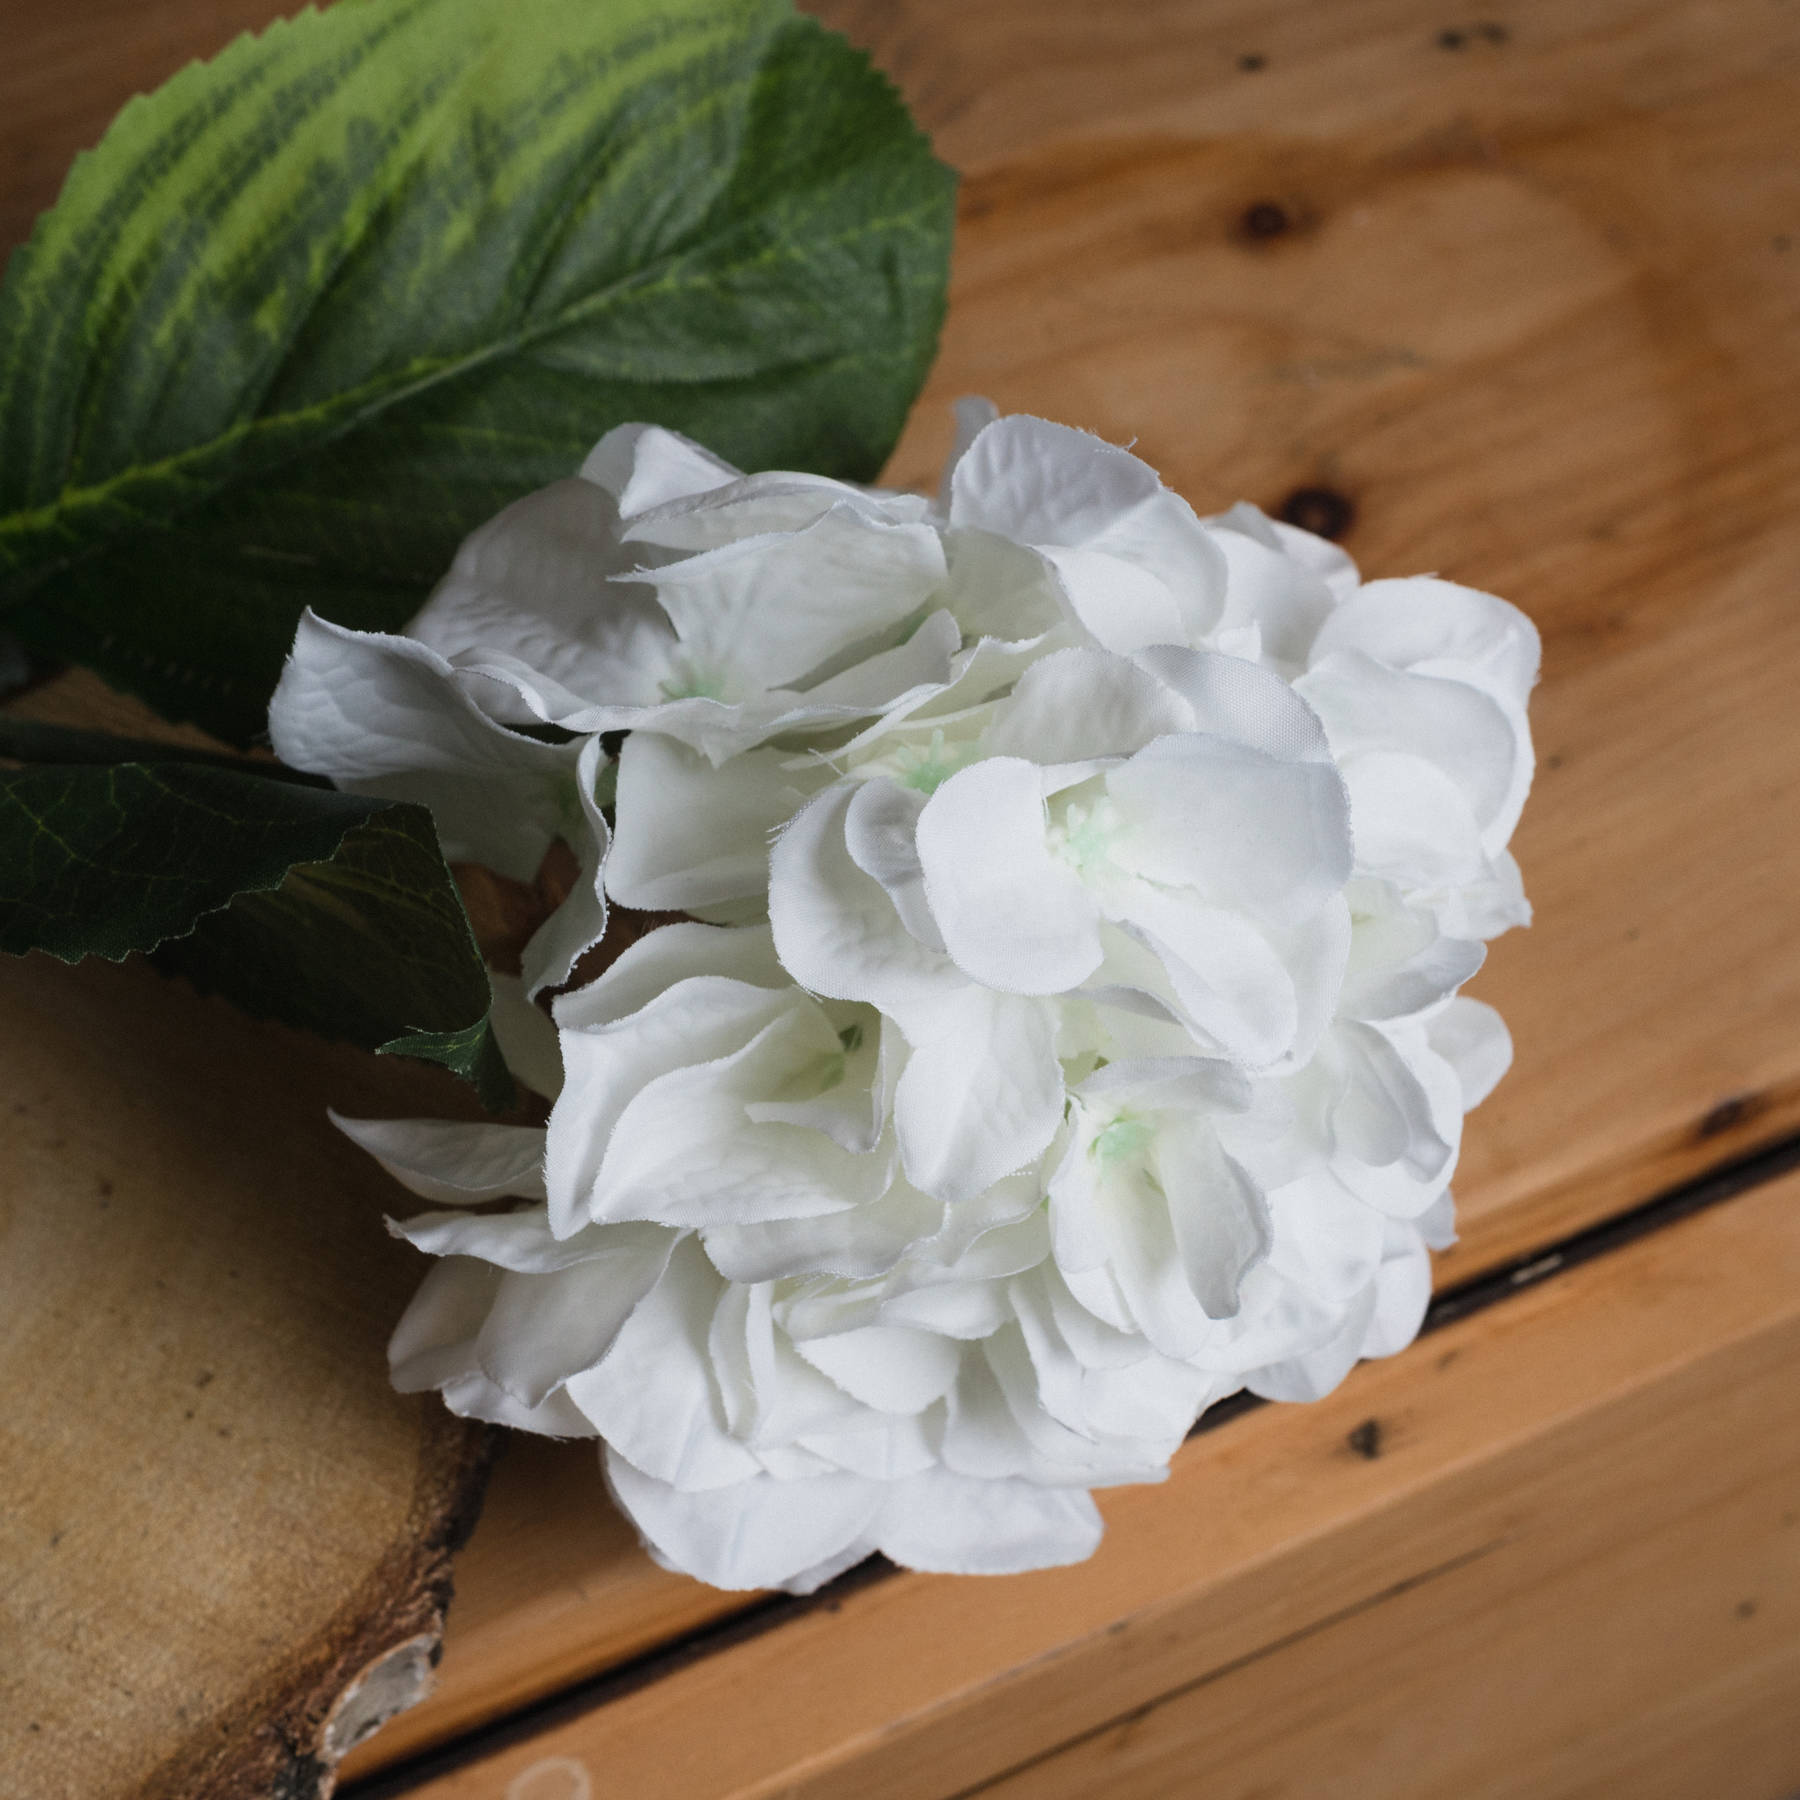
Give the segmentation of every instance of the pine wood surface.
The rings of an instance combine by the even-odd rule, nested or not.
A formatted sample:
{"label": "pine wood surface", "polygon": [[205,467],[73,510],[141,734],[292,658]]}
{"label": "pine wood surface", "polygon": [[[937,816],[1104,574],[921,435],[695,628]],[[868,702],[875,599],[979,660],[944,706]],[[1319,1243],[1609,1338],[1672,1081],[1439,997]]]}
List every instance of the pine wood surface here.
{"label": "pine wood surface", "polygon": [[[1002,1795],[1350,1797],[1386,1800],[1639,1795],[1779,1800],[1800,1785],[1800,1179],[1789,1175],[1424,1337],[1398,1359],[1363,1365],[1325,1402],[1257,1410],[1185,1445],[1168,1484],[1102,1495],[1109,1535],[1091,1563],[986,1581],[899,1574],[406,1790],[409,1800],[715,1800],[942,1800],[1008,1776]],[[1379,1455],[1360,1454],[1350,1436],[1374,1419]]]}
{"label": "pine wood surface", "polygon": [[[1473,1120],[1458,1184],[1465,1240],[1442,1264],[1446,1283],[1508,1261],[1800,1124],[1800,835],[1794,815],[1800,746],[1796,408],[1800,352],[1800,7],[1783,3],[1516,0],[1473,17],[1413,0],[1159,0],[1125,9],[1065,0],[832,0],[815,9],[875,51],[965,179],[952,306],[939,364],[889,478],[927,484],[948,438],[947,401],[967,390],[1129,440],[1202,508],[1324,486],[1355,503],[1347,544],[1373,575],[1432,568],[1515,598],[1544,629],[1547,677],[1534,706],[1541,774],[1516,845],[1539,922],[1499,945],[1473,990],[1502,1007],[1519,1043],[1516,1070]],[[735,1604],[653,1571],[603,1508],[584,1447],[524,1452],[464,1557],[439,1696],[367,1746],[371,1762],[495,1715]],[[0,230],[14,238],[120,100],[277,11],[264,0],[5,0],[10,55],[0,60]],[[1296,1444],[1257,1418],[1221,1435],[1277,1459]],[[336,1169],[323,1132],[297,1153],[301,1170]],[[1114,1542],[1139,1530],[1137,1500],[1119,1496]],[[385,1297],[361,1327],[377,1342],[396,1303]]]}

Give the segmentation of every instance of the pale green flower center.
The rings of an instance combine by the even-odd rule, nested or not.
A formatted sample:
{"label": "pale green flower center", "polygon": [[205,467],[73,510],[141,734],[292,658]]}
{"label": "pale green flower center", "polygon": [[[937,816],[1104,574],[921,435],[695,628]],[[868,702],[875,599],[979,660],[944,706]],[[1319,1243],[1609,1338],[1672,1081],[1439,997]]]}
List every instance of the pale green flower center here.
{"label": "pale green flower center", "polygon": [[839,1085],[844,1080],[847,1059],[844,1052],[820,1052],[793,1068],[770,1098],[781,1103],[795,1103],[815,1099]]}
{"label": "pale green flower center", "polygon": [[666,679],[659,683],[659,690],[666,699],[673,701],[688,698],[706,698],[714,700],[724,700],[725,682],[723,676],[691,673],[685,677]]}
{"label": "pale green flower center", "polygon": [[930,796],[952,775],[960,771],[971,760],[974,745],[947,743],[943,729],[934,729],[927,744],[902,744],[892,753],[890,766],[898,784]]}
{"label": "pale green flower center", "polygon": [[1149,1121],[1129,1115],[1121,1115],[1097,1134],[1090,1147],[1090,1154],[1103,1166],[1113,1166],[1120,1162],[1141,1157],[1155,1135],[1155,1128]]}
{"label": "pale green flower center", "polygon": [[822,1051],[794,1067],[769,1098],[780,1103],[795,1103],[815,1099],[841,1084],[846,1077],[848,1057],[859,1050],[863,1042],[864,1028],[860,1023],[853,1023],[838,1033],[841,1050],[834,1052]]}
{"label": "pale green flower center", "polygon": [[1088,803],[1072,801],[1063,807],[1060,818],[1054,819],[1046,837],[1052,854],[1069,864],[1081,875],[1095,874],[1111,861],[1111,850],[1122,828],[1117,811],[1110,799],[1103,795]]}

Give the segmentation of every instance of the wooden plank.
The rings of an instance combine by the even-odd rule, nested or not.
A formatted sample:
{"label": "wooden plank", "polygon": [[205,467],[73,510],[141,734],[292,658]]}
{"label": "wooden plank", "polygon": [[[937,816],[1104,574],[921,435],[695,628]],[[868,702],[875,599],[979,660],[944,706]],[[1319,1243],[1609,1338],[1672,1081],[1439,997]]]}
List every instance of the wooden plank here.
{"label": "wooden plank", "polygon": [[[1793,414],[1800,355],[1800,160],[1793,157],[1800,26],[1791,7],[1508,0],[1504,43],[1467,29],[1453,46],[1424,0],[1164,0],[1124,10],[1065,0],[834,0],[819,10],[876,50],[967,178],[952,314],[939,370],[891,472],[909,483],[932,475],[946,434],[941,405],[965,388],[1130,438],[1200,505],[1329,485],[1358,506],[1349,544],[1372,573],[1434,566],[1518,598],[1545,626],[1548,676],[1535,713],[1547,763],[1518,844],[1540,923],[1501,946],[1477,986],[1514,1024],[1520,1064],[1473,1125],[1460,1180],[1466,1239],[1443,1269],[1450,1281],[1531,1250],[1716,1160],[1800,1125],[1800,947],[1789,925],[1799,869],[1800,718],[1788,697],[1800,623],[1788,599],[1800,552]],[[426,1734],[484,1715],[690,1623],[713,1604],[656,1577],[603,1521],[552,1567],[528,1521],[547,1489],[520,1484],[464,1560],[471,1654],[445,1662],[446,1712],[417,1719]],[[247,0],[100,1],[77,16],[49,0],[11,0],[0,88],[0,222],[11,236],[53,194],[63,160],[126,94],[277,9]],[[545,1451],[559,1517],[581,1516],[587,1453]],[[1250,237],[1241,222],[1256,203],[1277,205],[1290,228]]]}
{"label": "wooden plank", "polygon": [[[1800,1777],[1800,1472],[1792,1453],[1745,1458],[1744,1430],[1795,1422],[1793,1361],[1735,1368],[1728,1385],[1697,1373],[1672,1383],[1632,1420],[1611,1421],[1574,1471],[1558,1470],[1529,1504],[1565,1515],[1409,1582],[1145,1706],[1060,1752],[1053,1751],[978,1792],[992,1800],[1162,1800],[1173,1794],[1379,1794],[1385,1800],[1487,1800],[1580,1794],[1787,1800]],[[1630,1481],[1644,1479],[1643,1442],[1652,1435],[1666,1446],[1648,1472],[1722,1453],[1711,1482],[1660,1495],[1653,1526],[1617,1521]]]}
{"label": "wooden plank", "polygon": [[[1800,1783],[1800,1179],[1789,1175],[1438,1331],[1392,1362],[1366,1365],[1314,1407],[1263,1408],[1185,1446],[1168,1484],[1106,1495],[1107,1542],[1083,1567],[980,1581],[899,1575],[405,1789],[411,1800],[558,1800],[591,1790],[644,1800],[772,1797],[910,1800],[964,1793],[1087,1733],[1118,1726],[1017,1778],[1016,1793],[1394,1795],[1770,1794]],[[1372,1460],[1349,1441],[1369,1419],[1380,1427]]]}
{"label": "wooden plank", "polygon": [[304,1039],[165,982],[143,967],[63,967],[37,956],[0,967],[0,1082],[8,1117],[0,1143],[0,1465],[7,1473],[0,1550],[0,1790],[37,1800],[185,1800],[313,1792],[346,1747],[427,1683],[449,1587],[449,1557],[479,1502],[486,1433],[386,1387],[384,1337],[417,1276],[412,1258],[381,1231],[386,1185],[324,1119],[327,1103],[405,1110],[450,1102],[449,1078]]}

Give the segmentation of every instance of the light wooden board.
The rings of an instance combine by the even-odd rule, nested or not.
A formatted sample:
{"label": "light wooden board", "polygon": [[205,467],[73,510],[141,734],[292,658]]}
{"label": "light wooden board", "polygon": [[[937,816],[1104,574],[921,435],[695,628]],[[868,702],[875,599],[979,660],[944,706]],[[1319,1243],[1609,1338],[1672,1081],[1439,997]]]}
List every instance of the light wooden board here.
{"label": "light wooden board", "polygon": [[[890,474],[928,482],[947,438],[946,402],[966,390],[1130,439],[1202,507],[1324,484],[1356,502],[1349,544],[1371,574],[1435,568],[1518,599],[1545,628],[1547,678],[1534,712],[1545,765],[1517,846],[1540,917],[1532,932],[1504,941],[1476,985],[1513,1023],[1519,1066],[1473,1122],[1459,1187],[1465,1239],[1441,1270],[1452,1281],[1534,1249],[1800,1123],[1800,828],[1800,729],[1796,405],[1800,355],[1800,10],[1787,5],[1521,0],[1479,14],[1506,27],[1501,43],[1420,0],[1159,0],[1126,9],[1057,0],[834,0],[818,10],[874,48],[966,179],[952,310],[938,371]],[[505,1487],[469,1556],[438,1709],[407,1722],[419,1743],[599,1667],[726,1604],[660,1578],[589,1503],[587,1452],[536,1452],[535,1478]],[[76,13],[50,0],[9,0],[11,55],[0,67],[0,222],[15,234],[117,101],[277,9],[251,0],[100,0]],[[1293,228],[1255,239],[1240,224],[1255,205],[1279,206]],[[544,1551],[546,1516],[574,1519],[563,1563]]]}
{"label": "light wooden board", "polygon": [[[1433,1334],[1391,1362],[1365,1365],[1323,1403],[1261,1409],[1185,1446],[1168,1485],[1105,1495],[1108,1538],[1089,1565],[988,1581],[899,1575],[408,1790],[411,1800],[571,1800],[590,1791],[649,1800],[788,1795],[795,1800],[919,1800],[961,1793],[1070,1743],[1002,1793],[1424,1796],[1626,1794],[1780,1796],[1800,1786],[1800,1176],[1746,1194]],[[1348,1438],[1370,1418],[1381,1426],[1379,1457],[1358,1455]],[[1753,1781],[1728,1783],[1741,1748]]]}
{"label": "light wooden board", "polygon": [[[412,1255],[381,1230],[386,1184],[323,1117],[327,1103],[379,1112],[445,1104],[450,1082],[263,1026],[139,968],[65,967],[37,958],[0,964],[0,1379],[9,1398],[0,1419],[0,1792],[24,1800],[231,1800],[309,1794],[365,1721],[418,1692],[441,1629],[451,1551],[478,1503],[484,1433],[387,1388],[383,1340],[417,1275]],[[367,1671],[397,1651],[384,1680],[339,1705]]]}

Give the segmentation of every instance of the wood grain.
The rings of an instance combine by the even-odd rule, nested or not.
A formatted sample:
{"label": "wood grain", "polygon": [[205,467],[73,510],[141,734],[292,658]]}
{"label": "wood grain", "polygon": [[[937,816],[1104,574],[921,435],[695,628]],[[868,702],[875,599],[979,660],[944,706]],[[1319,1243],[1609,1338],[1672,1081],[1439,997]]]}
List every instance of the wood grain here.
{"label": "wood grain", "polygon": [[[1131,440],[1201,507],[1325,486],[1355,505],[1347,543],[1371,575],[1434,568],[1517,599],[1544,628],[1547,678],[1533,709],[1543,766],[1517,845],[1539,919],[1500,945],[1474,989],[1503,1009],[1519,1043],[1515,1072],[1473,1119],[1458,1188],[1465,1237],[1439,1271],[1452,1282],[1534,1251],[1679,1179],[1800,1127],[1800,713],[1790,695],[1800,660],[1800,438],[1800,7],[1697,0],[1510,0],[1473,18],[1416,0],[1159,0],[1123,9],[1054,0],[830,0],[814,9],[875,51],[965,178],[952,306],[938,368],[889,474],[906,485],[930,482],[948,438],[947,401],[966,390]],[[362,1767],[539,1696],[733,1604],[652,1571],[603,1507],[586,1448],[530,1449],[468,1553],[439,1698],[368,1747]],[[1263,1503],[1264,1484],[1317,1483],[1306,1507],[1275,1508],[1256,1554],[1302,1596],[1279,1601],[1241,1570],[1245,1629],[1184,1612],[1168,1653],[1216,1666],[1364,1599],[1305,1558],[1314,1538],[1400,1582],[1428,1565],[1380,1548],[1407,1495],[1380,1485],[1401,1452],[1367,1468],[1325,1460],[1306,1426],[1255,1419],[1223,1433],[1249,1466],[1161,1524],[1168,1494],[1114,1497],[1112,1569],[1124,1542],[1147,1617],[1197,1517],[1232,1540],[1231,1506]],[[50,0],[10,0],[0,83],[0,232],[16,237],[117,102],[278,10],[264,0],[99,0],[77,13]],[[1702,1640],[1720,1683],[1618,1726],[1653,1758],[1630,1779],[1702,1794],[1724,1720],[1750,1744],[1787,1665],[1736,1662],[1732,1634]],[[985,1633],[950,1583],[922,1602],[871,1591],[856,1606],[896,1606],[931,1666],[989,1681],[1063,1643],[1061,1577],[1046,1577]],[[862,1749],[810,1711],[826,1755],[867,1779],[888,1726],[929,1771],[937,1738],[907,1716],[912,1672],[856,1652],[888,1710],[839,1710]],[[1487,1569],[1529,1586],[1499,1551],[1420,1590],[1415,1607],[1493,1604],[1525,1634],[1563,1632],[1555,1612],[1509,1612]],[[692,1754],[680,1717],[642,1696],[609,1711],[608,1755]],[[1027,1723],[1102,1721],[1176,1685],[1173,1676],[1057,1695]],[[1537,1443],[1560,1419],[1554,1383],[1540,1413],[1529,1389],[1510,1390],[1507,1431]],[[1071,1749],[1074,1779],[1140,1779],[1133,1762]],[[781,1637],[807,1670],[841,1641],[811,1623]],[[1357,1707],[1321,1700],[1314,1744],[1343,1746]],[[1468,1449],[1497,1480],[1537,1480],[1492,1440]],[[1537,1370],[1541,1344],[1493,1326],[1493,1344]],[[1147,1728],[1146,1770],[1189,1727]],[[1677,1557],[1676,1523],[1644,1516],[1641,1529]],[[1400,1689],[1426,1694],[1430,1668],[1400,1661]],[[1417,1379],[1408,1360],[1352,1385]],[[1117,1619],[1072,1576],[1091,1620]],[[819,1693],[843,1698],[839,1672],[822,1668]],[[728,1667],[769,1675],[744,1646]]]}
{"label": "wood grain", "polygon": [[[1800,1785],[1800,1198],[1800,1176],[1746,1194],[1431,1335],[1391,1362],[1363,1365],[1333,1397],[1310,1407],[1266,1407],[1189,1443],[1166,1485],[1105,1495],[1108,1539],[1087,1566],[979,1581],[900,1575],[409,1788],[410,1800],[569,1800],[588,1791],[650,1799],[916,1800],[962,1793],[1021,1769],[1002,1794],[1363,1796],[1784,1795]],[[1373,1460],[1349,1440],[1371,1418],[1381,1427]]]}
{"label": "wood grain", "polygon": [[166,1799],[313,1794],[349,1743],[427,1681],[449,1593],[450,1557],[478,1506],[488,1434],[387,1388],[383,1340],[417,1277],[413,1256],[381,1230],[386,1184],[323,1117],[327,1103],[379,1112],[444,1107],[452,1082],[264,1026],[136,967],[64,967],[36,957],[0,966],[0,1078],[8,1124],[0,1139],[0,1374],[9,1397],[0,1428],[6,1495],[0,1524],[0,1791],[36,1800]]}

